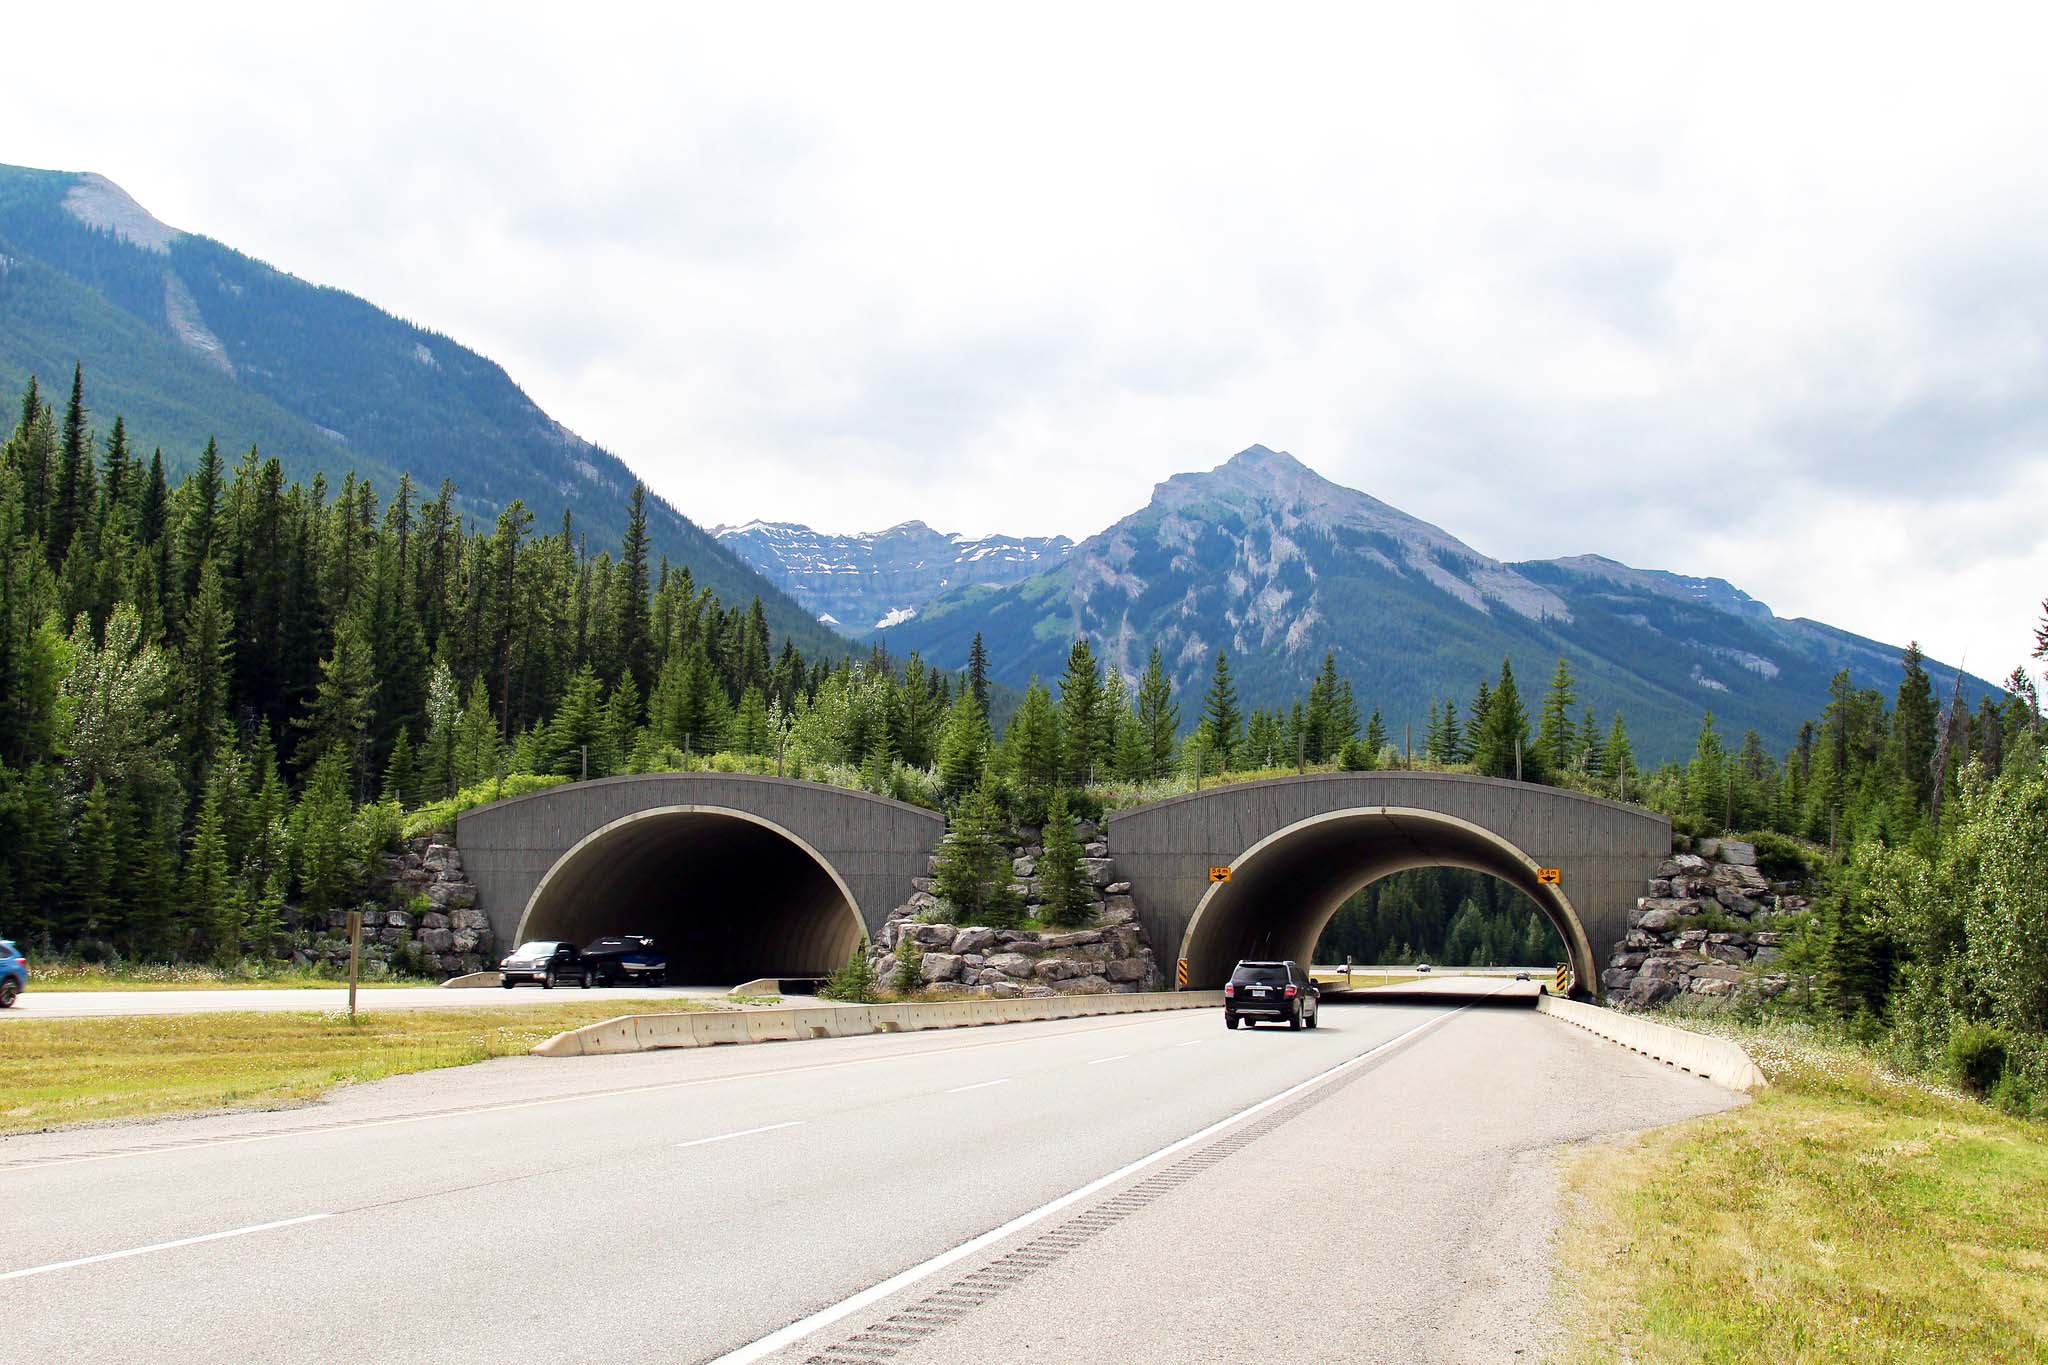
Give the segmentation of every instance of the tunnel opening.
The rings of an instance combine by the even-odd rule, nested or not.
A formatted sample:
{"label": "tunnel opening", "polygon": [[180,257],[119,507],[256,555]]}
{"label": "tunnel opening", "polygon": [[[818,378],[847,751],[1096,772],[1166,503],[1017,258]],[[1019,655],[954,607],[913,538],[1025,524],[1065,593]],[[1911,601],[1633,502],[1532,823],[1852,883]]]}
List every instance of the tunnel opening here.
{"label": "tunnel opening", "polygon": [[812,849],[789,831],[743,811],[679,806],[636,813],[592,833],[555,862],[538,884],[519,923],[518,941],[566,940],[582,946],[609,935],[648,935],[667,959],[671,984],[730,986],[759,978],[819,979],[840,968],[867,936],[853,898],[835,871]]}
{"label": "tunnel opening", "polygon": [[1446,969],[1550,968],[1566,960],[1567,948],[1561,935],[1539,906],[1512,885],[1490,875],[1461,868],[1435,867],[1395,872],[1366,886],[1343,902],[1322,930],[1312,953],[1318,964],[1405,965],[1427,962]]}
{"label": "tunnel opening", "polygon": [[1564,885],[1544,882],[1536,861],[1497,834],[1457,818],[1432,811],[1383,807],[1334,812],[1307,819],[1263,838],[1232,861],[1228,879],[1212,883],[1188,924],[1180,954],[1187,964],[1190,988],[1219,988],[1239,959],[1260,958],[1314,962],[1319,941],[1336,913],[1359,892],[1397,873],[1430,868],[1460,869],[1493,877],[1524,896],[1556,933],[1573,968],[1577,995],[1597,986],[1597,969],[1583,928]]}

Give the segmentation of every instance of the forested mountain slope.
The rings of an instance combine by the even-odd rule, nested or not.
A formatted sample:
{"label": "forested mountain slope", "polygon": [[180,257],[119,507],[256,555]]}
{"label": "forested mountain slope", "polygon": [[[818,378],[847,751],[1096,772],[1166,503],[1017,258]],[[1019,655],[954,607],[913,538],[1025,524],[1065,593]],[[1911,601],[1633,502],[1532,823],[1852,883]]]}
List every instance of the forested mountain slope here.
{"label": "forested mountain slope", "polygon": [[[541,524],[554,525],[566,509],[593,547],[615,546],[626,526],[626,498],[637,479],[621,460],[550,419],[497,364],[446,337],[403,321],[348,293],[308,283],[210,239],[167,227],[103,176],[0,166],[0,391],[18,393],[32,373],[53,393],[64,388],[77,361],[89,370],[96,413],[124,415],[131,443],[144,454],[160,445],[174,473],[189,468],[212,435],[277,456],[292,479],[358,473],[388,496],[401,473],[456,484],[456,508],[487,526],[510,501],[522,498]],[[833,635],[794,602],[668,504],[650,498],[647,513],[651,544],[728,602],[761,595],[771,624],[806,649],[833,648]]]}
{"label": "forested mountain slope", "polygon": [[[1219,648],[1229,651],[1245,704],[1256,707],[1299,694],[1332,650],[1365,709],[1380,708],[1397,746],[1411,721],[1419,745],[1432,703],[1454,697],[1463,707],[1506,656],[1532,692],[1564,655],[1578,680],[1577,702],[1606,719],[1621,710],[1646,760],[1689,753],[1703,713],[1713,711],[1727,733],[1757,729],[1774,749],[1789,744],[1798,725],[1826,705],[1832,675],[1846,667],[1857,686],[1896,687],[1902,650],[1809,621],[1784,619],[1723,581],[1636,570],[1600,557],[1506,564],[1369,495],[1334,484],[1287,454],[1254,445],[1208,473],[1180,474],[1158,485],[1149,505],[1075,547],[1063,565],[1010,586],[950,590],[880,637],[898,654],[915,649],[943,668],[960,666],[976,633],[983,637],[996,677],[1011,683],[1058,676],[1073,638],[1083,634],[1129,680],[1142,673],[1151,648],[1159,647],[1180,696],[1200,698]],[[1940,686],[1949,686],[1954,671],[1930,664]],[[1970,679],[1968,697],[1996,689]]]}

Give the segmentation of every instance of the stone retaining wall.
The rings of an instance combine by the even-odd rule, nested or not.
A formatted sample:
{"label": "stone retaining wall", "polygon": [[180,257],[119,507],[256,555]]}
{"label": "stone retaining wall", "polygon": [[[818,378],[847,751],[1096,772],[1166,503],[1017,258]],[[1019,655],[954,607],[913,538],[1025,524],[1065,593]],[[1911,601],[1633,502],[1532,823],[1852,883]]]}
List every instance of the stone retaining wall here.
{"label": "stone retaining wall", "polygon": [[[369,980],[389,976],[397,969],[449,978],[495,967],[498,955],[488,921],[478,906],[478,890],[464,875],[460,852],[453,846],[425,837],[407,841],[399,852],[386,855],[372,882],[380,895],[358,906],[364,915],[362,973]],[[346,907],[299,921],[300,943],[291,954],[297,965],[322,965],[345,970],[349,955]]]}
{"label": "stone retaining wall", "polygon": [[1728,996],[1744,981],[1770,996],[1785,991],[1789,977],[1771,968],[1787,936],[1783,921],[1810,908],[1797,883],[1771,882],[1759,871],[1754,846],[1736,840],[1702,839],[1693,852],[1675,854],[1660,865],[1629,919],[1629,930],[1602,976],[1602,985],[1611,1003],[1632,1007],[1656,1006],[1686,993],[1706,997]]}
{"label": "stone retaining wall", "polygon": [[[916,880],[910,901],[891,912],[869,954],[870,966],[883,990],[893,988],[903,943],[914,942],[923,950],[921,980],[965,996],[999,999],[1140,992],[1158,987],[1163,980],[1136,914],[1128,883],[1120,880],[1096,825],[1080,820],[1076,829],[1083,843],[1082,875],[1097,894],[1092,923],[1086,928],[1042,931],[955,924],[930,875]],[[1039,830],[1020,829],[1012,848],[1013,888],[1034,916],[1043,904],[1036,863],[1043,853]]]}

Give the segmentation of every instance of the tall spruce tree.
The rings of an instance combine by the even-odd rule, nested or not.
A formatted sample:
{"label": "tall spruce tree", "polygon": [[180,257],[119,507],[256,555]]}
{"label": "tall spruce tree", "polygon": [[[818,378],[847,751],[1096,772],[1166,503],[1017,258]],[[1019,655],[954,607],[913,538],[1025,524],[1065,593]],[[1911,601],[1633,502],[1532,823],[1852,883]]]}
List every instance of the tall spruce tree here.
{"label": "tall spruce tree", "polygon": [[1167,676],[1159,648],[1155,645],[1150,653],[1146,670],[1140,682],[1137,701],[1137,724],[1145,767],[1141,777],[1151,779],[1162,777],[1171,769],[1179,723],[1179,708],[1172,696],[1171,682]]}
{"label": "tall spruce tree", "polygon": [[1227,771],[1232,765],[1242,725],[1236,686],[1231,676],[1227,651],[1219,646],[1210,683],[1204,698],[1203,722],[1209,747],[1214,757],[1214,771]]}
{"label": "tall spruce tree", "polygon": [[1580,741],[1571,713],[1578,700],[1575,683],[1566,658],[1560,655],[1541,707],[1539,727],[1535,745],[1546,773],[1561,776],[1573,766]]}

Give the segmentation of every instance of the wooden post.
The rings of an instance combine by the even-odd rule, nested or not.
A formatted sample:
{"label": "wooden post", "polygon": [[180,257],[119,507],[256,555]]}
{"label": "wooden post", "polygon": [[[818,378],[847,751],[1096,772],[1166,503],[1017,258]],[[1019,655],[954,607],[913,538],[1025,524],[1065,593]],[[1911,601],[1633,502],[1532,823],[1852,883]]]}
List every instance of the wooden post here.
{"label": "wooden post", "polygon": [[349,975],[349,1013],[352,1025],[356,1018],[356,1002],[363,923],[362,910],[350,910],[347,915],[347,926],[350,942]]}

